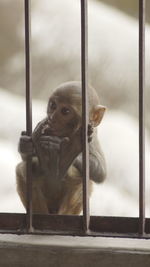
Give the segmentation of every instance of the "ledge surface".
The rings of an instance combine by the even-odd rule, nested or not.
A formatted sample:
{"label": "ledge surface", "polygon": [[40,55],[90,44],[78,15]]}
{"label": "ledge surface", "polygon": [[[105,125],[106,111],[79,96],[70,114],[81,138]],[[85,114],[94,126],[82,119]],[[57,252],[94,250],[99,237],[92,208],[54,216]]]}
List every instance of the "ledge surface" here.
{"label": "ledge surface", "polygon": [[22,235],[0,234],[0,267],[23,267],[21,266],[30,267],[42,267],[58,267],[73,267],[77,266],[95,267],[99,266],[104,267],[126,267],[130,266],[143,267],[150,267],[150,240],[136,239],[111,238],[97,237],[83,237],[61,236],[26,235]]}

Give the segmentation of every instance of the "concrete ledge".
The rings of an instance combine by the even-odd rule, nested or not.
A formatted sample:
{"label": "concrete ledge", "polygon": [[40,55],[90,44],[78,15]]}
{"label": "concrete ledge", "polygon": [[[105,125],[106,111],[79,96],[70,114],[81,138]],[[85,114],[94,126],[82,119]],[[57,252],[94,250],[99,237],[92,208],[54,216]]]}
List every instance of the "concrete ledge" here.
{"label": "concrete ledge", "polygon": [[0,267],[37,267],[76,267],[98,267],[96,266],[106,267],[112,266],[119,267],[150,267],[150,240],[130,239],[114,238],[92,237],[82,237],[46,236],[24,235],[18,236],[16,235],[0,234]]}

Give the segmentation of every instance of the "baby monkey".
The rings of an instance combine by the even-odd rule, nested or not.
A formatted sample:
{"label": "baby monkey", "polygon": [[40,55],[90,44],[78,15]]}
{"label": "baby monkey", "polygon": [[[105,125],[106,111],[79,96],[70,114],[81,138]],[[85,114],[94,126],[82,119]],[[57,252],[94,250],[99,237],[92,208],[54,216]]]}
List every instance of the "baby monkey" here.
{"label": "baby monkey", "polygon": [[[17,165],[16,170],[17,190],[25,209],[26,207],[26,162],[28,155],[32,156],[32,193],[33,213],[50,214],[79,214],[82,210],[82,182],[83,178],[82,173],[82,105],[81,82],[68,82],[59,86],[50,97],[48,102],[46,118],[39,122],[32,134],[32,137],[28,137],[25,132],[21,135],[19,143],[19,151],[23,161]],[[89,195],[92,193],[92,182],[100,183],[105,179],[106,173],[105,159],[97,138],[96,128],[100,123],[103,117],[105,110],[104,106],[99,105],[99,98],[95,90],[90,86],[88,87],[89,101],[89,124],[88,128],[89,152],[90,179],[89,182]]]}

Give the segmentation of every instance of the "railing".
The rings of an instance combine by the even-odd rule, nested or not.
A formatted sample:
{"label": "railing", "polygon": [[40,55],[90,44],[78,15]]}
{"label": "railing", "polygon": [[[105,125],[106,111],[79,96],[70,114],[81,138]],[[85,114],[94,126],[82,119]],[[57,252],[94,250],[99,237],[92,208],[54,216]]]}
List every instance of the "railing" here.
{"label": "railing", "polygon": [[[150,219],[145,218],[145,162],[144,117],[144,89],[145,71],[144,72],[145,59],[145,0],[139,0],[139,218],[115,217],[90,216],[89,211],[88,181],[89,179],[89,152],[87,135],[88,119],[88,96],[87,92],[88,76],[88,0],[81,0],[81,66],[82,88],[82,108],[83,130],[84,143],[83,144],[83,216],[59,215],[38,215],[32,214],[32,182],[30,173],[31,169],[31,161],[30,156],[27,161],[27,197],[28,201],[26,214],[20,214],[0,213],[0,233],[13,233],[54,234],[59,234],[103,236],[143,237],[148,239],[150,236]],[[25,0],[25,44],[26,52],[25,50],[26,58],[26,130],[28,135],[31,136],[32,132],[32,113],[31,88],[30,37],[30,0]]]}
{"label": "railing", "polygon": [[144,98],[145,68],[145,0],[139,0],[139,233],[144,236],[145,228],[145,123],[144,125],[145,119],[144,109],[145,107]]}

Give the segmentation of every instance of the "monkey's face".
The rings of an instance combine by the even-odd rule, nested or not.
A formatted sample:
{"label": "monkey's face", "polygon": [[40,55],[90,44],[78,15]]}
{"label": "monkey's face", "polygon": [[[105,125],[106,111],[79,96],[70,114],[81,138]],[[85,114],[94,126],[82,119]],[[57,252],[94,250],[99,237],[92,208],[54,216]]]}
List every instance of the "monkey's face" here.
{"label": "monkey's face", "polygon": [[48,123],[50,129],[51,135],[63,137],[67,136],[69,137],[73,132],[79,123],[79,118],[71,104],[65,103],[61,98],[60,100],[58,96],[52,96],[49,100],[47,111]]}

